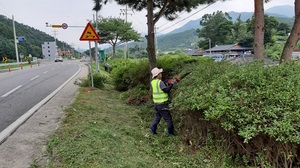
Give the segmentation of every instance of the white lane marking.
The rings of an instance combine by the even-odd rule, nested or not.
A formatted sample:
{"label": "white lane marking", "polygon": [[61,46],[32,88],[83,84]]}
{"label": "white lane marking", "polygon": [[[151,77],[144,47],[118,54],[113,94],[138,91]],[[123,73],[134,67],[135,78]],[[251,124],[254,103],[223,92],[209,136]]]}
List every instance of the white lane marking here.
{"label": "white lane marking", "polygon": [[77,75],[78,75],[81,70],[81,65],[78,65],[79,67],[78,71],[64,83],[49,95],[37,104],[24,114],[15,121],[5,129],[1,132],[0,133],[0,144],[6,140],[8,136],[9,136],[23,123],[31,116],[40,109],[41,106],[45,104],[54,96],[66,85]]}
{"label": "white lane marking", "polygon": [[45,71],[44,74],[48,73],[48,71]]}
{"label": "white lane marking", "polygon": [[22,85],[20,85],[18,86],[5,94],[0,97],[3,97],[1,98],[6,97],[13,92],[22,87]]}
{"label": "white lane marking", "polygon": [[39,75],[36,76],[31,79],[31,81],[39,77]]}

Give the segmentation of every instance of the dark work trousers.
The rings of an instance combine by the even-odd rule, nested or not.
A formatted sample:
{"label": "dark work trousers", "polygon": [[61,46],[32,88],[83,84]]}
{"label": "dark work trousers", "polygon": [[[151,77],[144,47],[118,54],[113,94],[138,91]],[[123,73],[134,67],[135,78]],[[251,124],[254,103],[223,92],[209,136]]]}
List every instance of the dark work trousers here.
{"label": "dark work trousers", "polygon": [[174,128],[171,114],[168,108],[168,103],[161,103],[159,104],[154,104],[155,111],[156,111],[154,120],[151,127],[151,130],[153,134],[157,134],[156,129],[157,131],[157,127],[162,117],[164,118],[164,119],[167,123],[168,133],[172,135],[174,135]]}

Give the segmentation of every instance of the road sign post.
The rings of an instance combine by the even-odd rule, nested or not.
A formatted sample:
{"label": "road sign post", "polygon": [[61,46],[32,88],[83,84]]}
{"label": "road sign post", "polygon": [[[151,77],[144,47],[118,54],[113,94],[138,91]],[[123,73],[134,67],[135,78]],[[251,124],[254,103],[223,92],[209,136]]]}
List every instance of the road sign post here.
{"label": "road sign post", "polygon": [[22,58],[23,60],[24,56],[21,52],[20,54],[21,64],[20,62],[21,71],[23,69],[22,62]]}
{"label": "road sign post", "polygon": [[31,61],[32,55],[30,53],[28,57],[29,57],[29,60],[31,68],[32,68],[32,59]]}
{"label": "road sign post", "polygon": [[99,41],[100,39],[100,38],[93,27],[92,26],[90,22],[88,22],[80,38],[80,41],[89,41],[89,52],[91,67],[90,74],[91,72],[91,78],[92,88],[94,88],[93,76],[92,65],[93,57],[92,59],[91,45],[91,41]]}
{"label": "road sign post", "polygon": [[20,58],[22,63],[22,59],[24,58],[24,56],[21,52],[20,54]]}

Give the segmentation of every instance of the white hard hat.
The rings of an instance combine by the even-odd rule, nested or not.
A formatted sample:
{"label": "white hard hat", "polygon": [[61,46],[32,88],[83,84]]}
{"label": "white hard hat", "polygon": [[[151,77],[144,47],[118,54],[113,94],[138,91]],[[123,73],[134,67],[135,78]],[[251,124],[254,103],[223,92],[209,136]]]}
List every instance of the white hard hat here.
{"label": "white hard hat", "polygon": [[156,67],[151,70],[152,76],[152,78],[156,77],[159,73],[163,72],[163,69],[160,69]]}

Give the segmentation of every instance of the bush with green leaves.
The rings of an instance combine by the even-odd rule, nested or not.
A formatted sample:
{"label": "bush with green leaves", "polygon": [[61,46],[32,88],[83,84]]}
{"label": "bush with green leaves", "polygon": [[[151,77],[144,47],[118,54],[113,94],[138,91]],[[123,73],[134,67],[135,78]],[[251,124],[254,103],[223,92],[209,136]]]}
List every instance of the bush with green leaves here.
{"label": "bush with green leaves", "polygon": [[110,62],[111,70],[111,74],[112,80],[116,90],[121,91],[127,91],[127,90],[135,87],[140,84],[145,85],[149,82],[149,75],[150,75],[148,63],[146,59],[135,60],[129,59],[116,59]]}
{"label": "bush with green leaves", "polygon": [[[97,88],[102,89],[104,87],[104,83],[107,81],[107,77],[100,74],[100,73],[97,73],[93,74],[93,79],[94,87]],[[91,87],[92,85],[91,75],[89,73],[87,78],[83,78],[79,80],[81,81],[76,81],[76,85],[77,83],[82,87]]]}
{"label": "bush with green leaves", "polygon": [[196,57],[187,56],[186,54],[173,55],[171,54],[166,54],[158,58],[157,63],[158,68],[163,68],[163,78],[171,78],[182,73],[187,72],[192,70],[189,68],[192,64],[197,62],[203,59],[200,59]]}
{"label": "bush with green leaves", "polygon": [[[110,62],[111,70],[111,74],[115,88],[119,91],[126,91],[135,87],[139,85],[143,85],[146,89],[150,87],[150,80],[151,76],[150,72],[149,63],[147,59],[132,60],[133,59],[116,59]],[[190,67],[185,65],[196,63],[198,59],[183,54],[181,55],[165,55],[158,58],[157,62],[159,68],[163,68],[163,76],[164,80],[172,77],[184,71],[190,71],[187,69],[183,69],[183,67]]]}
{"label": "bush with green leaves", "polygon": [[194,71],[177,86],[185,86],[177,89],[173,99],[172,107],[183,112],[193,112],[194,117],[197,117],[198,122],[198,126],[203,122],[212,126],[210,127],[205,126],[203,132],[209,133],[220,138],[225,138],[235,151],[234,154],[241,154],[249,157],[252,164],[261,166],[266,165],[265,161],[275,166],[291,166],[299,164],[300,124],[300,67],[297,63],[284,64],[276,66],[264,66],[260,63],[253,63],[247,66],[232,65],[225,62],[219,63],[206,63],[195,67]]}

